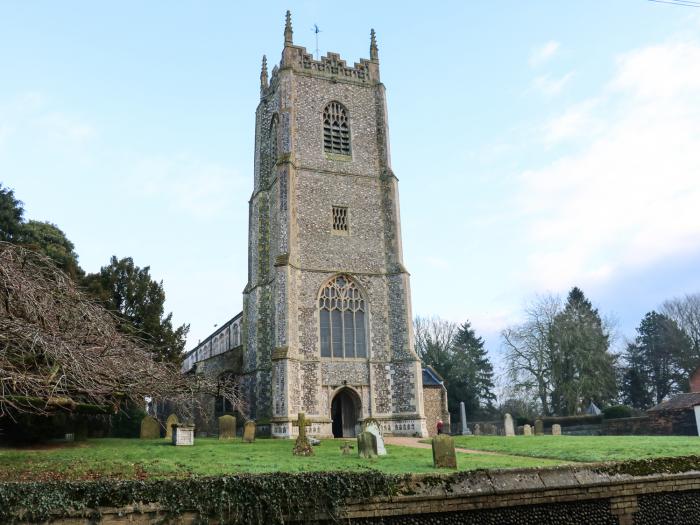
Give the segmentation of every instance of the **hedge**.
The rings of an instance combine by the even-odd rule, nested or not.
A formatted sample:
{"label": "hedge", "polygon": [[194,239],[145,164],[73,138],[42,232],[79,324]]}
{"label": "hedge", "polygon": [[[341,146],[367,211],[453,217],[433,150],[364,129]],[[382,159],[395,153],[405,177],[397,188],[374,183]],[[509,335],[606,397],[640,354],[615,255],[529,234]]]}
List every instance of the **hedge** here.
{"label": "hedge", "polygon": [[99,517],[98,507],[121,507],[137,504],[156,504],[172,517],[187,511],[195,511],[205,520],[209,517],[222,524],[281,524],[286,517],[303,521],[305,517],[325,514],[334,519],[339,505],[349,498],[362,500],[377,496],[394,496],[405,476],[385,474],[371,469],[360,473],[327,472],[295,474],[287,473],[234,475],[217,477],[151,480],[114,480],[38,482],[0,482],[0,523],[11,523],[24,520],[37,521],[77,514],[94,519]]}

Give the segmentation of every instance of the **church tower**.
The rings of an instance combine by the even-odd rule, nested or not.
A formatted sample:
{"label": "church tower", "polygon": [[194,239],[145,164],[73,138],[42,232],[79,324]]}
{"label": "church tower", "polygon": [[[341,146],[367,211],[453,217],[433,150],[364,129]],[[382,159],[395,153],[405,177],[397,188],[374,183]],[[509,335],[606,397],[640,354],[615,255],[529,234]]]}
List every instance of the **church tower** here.
{"label": "church tower", "polygon": [[300,411],[313,423],[308,433],[319,436],[354,436],[366,417],[377,419],[386,434],[427,435],[424,415],[421,365],[414,348],[409,275],[403,264],[397,178],[391,170],[385,91],[380,81],[378,51],[373,29],[371,33],[370,56],[349,67],[335,52],[316,60],[302,47],[294,45],[291,18],[287,12],[281,61],[269,74],[264,56],[260,78],[260,102],[256,110],[254,188],[249,204],[248,282],[243,295],[243,374],[252,417],[275,437],[290,437],[298,432],[292,423]]}

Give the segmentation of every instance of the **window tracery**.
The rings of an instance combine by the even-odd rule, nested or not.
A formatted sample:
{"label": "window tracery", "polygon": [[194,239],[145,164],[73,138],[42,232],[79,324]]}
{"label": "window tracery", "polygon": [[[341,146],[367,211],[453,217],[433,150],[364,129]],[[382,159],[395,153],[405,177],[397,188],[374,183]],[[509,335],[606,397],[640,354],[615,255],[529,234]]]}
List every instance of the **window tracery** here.
{"label": "window tracery", "polygon": [[346,276],[340,275],[329,282],[322,290],[319,299],[320,338],[321,344],[321,357],[348,358],[367,357],[366,326],[366,302],[356,284]]}
{"label": "window tracery", "polygon": [[333,101],[326,106],[323,113],[324,135],[324,151],[331,153],[345,155],[350,155],[350,139],[349,124],[345,107],[338,102]]}

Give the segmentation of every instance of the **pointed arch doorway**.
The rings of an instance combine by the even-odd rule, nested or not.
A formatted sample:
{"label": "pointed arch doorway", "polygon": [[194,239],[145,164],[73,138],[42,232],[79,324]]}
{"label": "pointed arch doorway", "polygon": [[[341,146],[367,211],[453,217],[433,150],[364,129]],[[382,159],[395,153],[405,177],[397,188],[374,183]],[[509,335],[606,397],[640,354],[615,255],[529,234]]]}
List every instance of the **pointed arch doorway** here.
{"label": "pointed arch doorway", "polygon": [[338,391],[333,398],[331,405],[332,430],[334,438],[349,437],[356,437],[356,428],[361,412],[361,402],[357,393],[352,389],[345,387]]}

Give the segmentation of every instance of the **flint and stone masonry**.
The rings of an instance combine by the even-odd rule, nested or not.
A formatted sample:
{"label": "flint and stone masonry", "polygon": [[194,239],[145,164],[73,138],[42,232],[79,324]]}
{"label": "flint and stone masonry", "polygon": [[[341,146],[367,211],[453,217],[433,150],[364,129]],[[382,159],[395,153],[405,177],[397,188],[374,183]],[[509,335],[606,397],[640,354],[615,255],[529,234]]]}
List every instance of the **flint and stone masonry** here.
{"label": "flint and stone masonry", "polygon": [[[317,60],[303,47],[294,45],[291,18],[287,12],[281,61],[268,73],[265,56],[260,77],[260,101],[256,113],[253,192],[249,204],[248,282],[243,293],[243,312],[233,328],[240,330],[240,346],[234,349],[242,355],[239,371],[250,406],[250,417],[274,437],[293,438],[299,430],[291,424],[302,411],[311,423],[308,434],[322,437],[350,437],[359,433],[363,419],[375,418],[385,434],[426,436],[421,365],[414,348],[409,275],[403,263],[397,179],[391,168],[385,90],[380,80],[378,51],[373,30],[371,34],[370,57],[350,66],[333,52]],[[199,363],[198,357],[188,358],[185,369]]]}
{"label": "flint and stone masonry", "polygon": [[[313,422],[308,433],[322,436],[355,435],[362,420],[370,416],[378,420],[386,433],[427,435],[423,411],[421,366],[414,349],[408,272],[403,265],[397,180],[391,169],[384,85],[380,82],[377,46],[372,32],[370,58],[350,66],[333,52],[317,61],[302,47],[293,45],[291,21],[288,13],[281,62],[273,68],[269,80],[265,58],[260,80],[261,99],[256,112],[254,187],[250,203],[249,246],[249,280],[243,294],[243,370],[253,418],[269,422],[274,437],[291,437],[298,431],[291,423],[301,411]],[[363,304],[363,314],[352,321],[330,311],[329,321],[336,332],[328,345],[344,344],[345,357],[338,356],[336,350],[323,356],[319,300],[325,286],[339,278],[341,284],[352,283]],[[327,119],[332,103],[343,111],[342,122],[331,122]],[[347,350],[357,344],[356,355]],[[343,425],[332,425],[341,416]]]}

